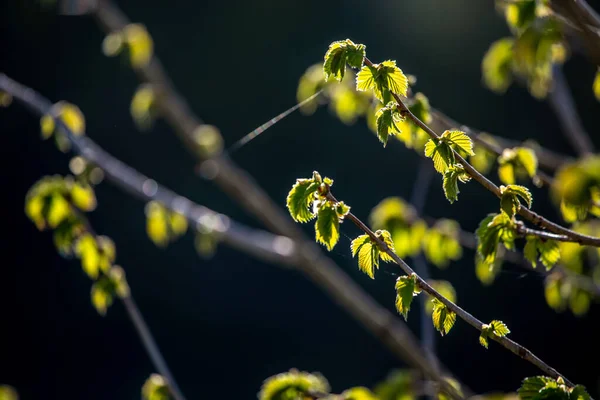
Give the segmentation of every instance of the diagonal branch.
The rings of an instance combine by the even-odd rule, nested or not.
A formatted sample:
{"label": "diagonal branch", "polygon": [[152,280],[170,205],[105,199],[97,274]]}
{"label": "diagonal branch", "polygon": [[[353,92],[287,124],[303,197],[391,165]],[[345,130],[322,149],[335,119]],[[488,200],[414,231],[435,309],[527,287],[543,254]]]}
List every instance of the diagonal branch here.
{"label": "diagonal branch", "polygon": [[[296,245],[289,238],[255,230],[230,222],[227,229],[222,232],[224,241],[231,245],[257,257],[281,264],[293,266],[304,273],[326,292],[341,306],[396,355],[448,390],[453,398],[460,399],[465,397],[457,392],[447,382],[445,377],[449,376],[439,360],[430,361],[410,330],[391,313],[382,307],[333,262],[315,253],[306,242]],[[88,138],[75,136],[62,121],[54,116],[56,124],[65,132],[72,144],[74,149],[103,168],[108,179],[126,191],[143,199],[155,199],[168,206],[187,200],[163,188],[106,153]],[[50,113],[52,104],[31,89],[19,84],[3,74],[0,74],[0,89],[5,91],[24,104],[34,113],[44,115]],[[188,218],[192,223],[216,216],[227,218],[203,207],[191,203]],[[305,250],[308,261],[299,257],[299,249]],[[182,208],[173,206],[172,211],[182,212]],[[284,257],[280,254],[288,251],[294,254]],[[468,388],[461,384],[464,393],[468,396]],[[153,187],[152,194],[147,193],[148,186]],[[268,249],[280,249],[274,253]]]}
{"label": "diagonal branch", "polygon": [[[416,274],[410,266],[387,246],[385,242],[378,237],[367,225],[350,212],[344,217],[350,220],[361,230],[368,235],[374,243],[376,243],[380,250],[388,254],[401,269],[408,275],[412,275],[416,276],[417,284],[421,289],[441,302],[450,310],[454,312],[459,317],[482,333],[484,324],[475,317],[460,307],[443,296],[424,280],[423,278]],[[569,386],[574,387],[574,384],[552,367],[547,364],[525,347],[506,337],[499,337],[495,335],[491,335],[490,337],[504,347],[520,357],[528,361],[550,376],[556,379],[562,377]],[[332,201],[337,203],[337,199],[329,192],[326,197]]]}
{"label": "diagonal branch", "polygon": [[[568,236],[571,240],[570,241],[589,246],[600,247],[600,238],[586,235],[576,232],[551,221],[523,206],[521,206],[518,212],[522,217],[534,224],[550,231],[554,233]],[[495,184],[480,173],[471,165],[456,151],[452,150],[456,159],[463,166],[465,171],[476,181],[489,191],[499,198],[501,197],[500,189]],[[391,93],[398,105],[398,110],[402,116],[407,117],[427,133],[430,138],[437,141],[440,137],[426,124],[413,114],[410,110],[397,94]],[[365,57],[363,62],[368,66],[373,66],[373,64],[369,59]]]}

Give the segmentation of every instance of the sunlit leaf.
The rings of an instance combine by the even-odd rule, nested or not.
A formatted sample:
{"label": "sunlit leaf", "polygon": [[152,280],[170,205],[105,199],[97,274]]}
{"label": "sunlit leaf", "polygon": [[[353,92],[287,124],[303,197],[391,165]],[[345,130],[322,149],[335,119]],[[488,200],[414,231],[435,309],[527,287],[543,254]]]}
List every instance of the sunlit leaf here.
{"label": "sunlit leaf", "polygon": [[309,373],[296,370],[290,370],[290,371],[273,376],[265,380],[258,395],[258,400],[286,400],[301,399],[305,398],[308,393],[329,393],[330,389],[329,384],[323,376],[317,373]]}
{"label": "sunlit leaf", "polygon": [[441,135],[441,139],[452,145],[455,150],[461,150],[471,156],[474,156],[473,149],[473,144],[471,139],[465,132],[456,130],[447,130]]}
{"label": "sunlit leaf", "polygon": [[360,44],[356,44],[349,39],[343,41],[333,42],[329,47],[324,58],[323,70],[326,82],[332,77],[340,82],[344,77],[347,62],[352,68],[360,68],[364,59],[366,46]]}
{"label": "sunlit leaf", "polygon": [[458,186],[458,182],[459,180],[464,183],[469,181],[471,178],[469,174],[465,172],[461,164],[455,164],[448,167],[444,174],[443,181],[443,187],[444,193],[449,202],[452,203],[458,199],[458,195],[460,192]]}
{"label": "sunlit leaf", "polygon": [[535,269],[538,260],[549,270],[560,260],[561,256],[560,247],[556,241],[544,239],[536,236],[531,235],[527,236],[527,242],[524,248],[524,253],[525,257]]}
{"label": "sunlit leaf", "polygon": [[432,320],[435,328],[440,332],[441,336],[446,335],[450,331],[454,324],[456,320],[456,315],[454,312],[447,308],[448,307],[437,299],[432,299],[433,305]]}
{"label": "sunlit leaf", "polygon": [[19,400],[19,397],[17,392],[13,387],[6,385],[0,385],[0,400]]}
{"label": "sunlit leaf", "polygon": [[[456,292],[453,286],[449,281],[441,280],[431,280],[427,282],[439,293],[444,297],[450,301],[454,303],[457,301],[457,297]],[[425,305],[425,309],[428,314],[432,314],[434,307],[434,302],[428,301]]]}
{"label": "sunlit leaf", "polygon": [[153,87],[150,85],[146,84],[139,87],[136,91],[132,99],[130,107],[130,112],[134,121],[140,130],[146,130],[150,128],[154,120],[156,111],[154,106],[155,102],[155,95]]}
{"label": "sunlit leaf", "polygon": [[432,159],[434,164],[434,168],[440,173],[444,174],[450,165],[455,165],[455,157],[453,152],[449,144],[440,140],[435,141],[431,139],[425,144],[425,156]]}
{"label": "sunlit leaf", "polygon": [[374,279],[374,270],[379,267],[379,250],[368,235],[365,234],[358,237],[351,242],[351,248],[352,256],[354,257],[358,256],[358,265],[360,270],[366,274],[372,279]]}
{"label": "sunlit leaf", "polygon": [[129,52],[129,57],[131,64],[134,68],[141,68],[147,65],[153,56],[153,41],[150,35],[144,26],[140,24],[128,24],[123,30],[124,41],[127,43]]}
{"label": "sunlit leaf", "polygon": [[77,182],[74,182],[71,186],[70,194],[72,203],[78,208],[84,211],[91,211],[95,209],[96,205],[96,199],[95,194],[93,189],[90,185]]}
{"label": "sunlit leaf", "polygon": [[403,119],[397,111],[397,103],[391,102],[384,107],[378,110],[376,114],[377,134],[378,138],[386,147],[389,136],[393,136],[401,132],[399,128],[398,129],[397,123],[403,120]]}
{"label": "sunlit leaf", "polygon": [[504,38],[492,43],[485,55],[482,62],[482,70],[483,80],[486,86],[491,90],[498,93],[504,93],[512,82],[512,76],[511,65],[513,58],[512,50],[514,45],[514,40],[511,38]]}
{"label": "sunlit leaf", "polygon": [[171,400],[170,389],[167,380],[162,375],[156,374],[152,374],[145,382],[142,388],[142,400]]}
{"label": "sunlit leaf", "polygon": [[365,387],[355,387],[349,389],[342,392],[340,396],[345,400],[380,400],[375,394]]}
{"label": "sunlit leaf", "polygon": [[339,229],[339,217],[333,205],[327,203],[320,207],[317,214],[317,220],[315,225],[316,237],[317,242],[323,244],[330,252],[338,241],[340,236]]}
{"label": "sunlit leaf", "polygon": [[396,295],[396,300],[395,304],[398,312],[403,315],[404,319],[407,320],[408,313],[414,296],[415,295],[416,277],[414,274],[409,276],[402,276],[398,278],[395,285]]}

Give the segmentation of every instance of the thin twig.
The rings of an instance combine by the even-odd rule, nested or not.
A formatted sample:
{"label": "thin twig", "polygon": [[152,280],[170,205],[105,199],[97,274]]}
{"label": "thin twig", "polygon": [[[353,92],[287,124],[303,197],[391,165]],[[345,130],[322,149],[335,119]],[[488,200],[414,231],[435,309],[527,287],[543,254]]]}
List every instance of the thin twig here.
{"label": "thin twig", "polygon": [[[376,243],[380,250],[388,254],[401,269],[408,275],[416,275],[417,283],[421,289],[441,302],[450,310],[454,312],[459,317],[479,331],[483,330],[483,323],[472,315],[439,293],[421,277],[402,259],[394,252],[364,223],[351,212],[344,217],[353,222],[357,227],[368,235],[372,241]],[[504,347],[520,357],[528,361],[550,376],[556,379],[561,376],[569,386],[573,387],[574,384],[552,367],[547,364],[525,347],[506,337],[499,337],[495,335],[489,336]],[[329,192],[327,196],[330,201],[337,202],[337,199]]]}
{"label": "thin twig", "polygon": [[[288,238],[254,230],[230,222],[227,230],[222,232],[224,241],[252,255],[281,264],[294,266],[309,277],[386,346],[397,356],[421,371],[426,376],[442,384],[454,399],[464,398],[449,385],[445,379],[450,374],[442,368],[440,361],[430,362],[411,331],[387,310],[382,307],[333,262],[315,253],[314,249],[304,243],[300,246],[296,245]],[[180,203],[184,198],[163,188],[106,153],[86,137],[76,137],[60,118],[55,118],[55,122],[71,141],[74,150],[82,150],[81,154],[103,168],[107,178],[129,192],[144,199],[156,199],[166,205]],[[22,86],[5,75],[0,73],[0,88],[22,102],[32,111],[40,115],[48,114],[51,109],[51,103],[29,88]],[[220,215],[202,206],[194,205],[189,210],[189,217],[194,222]],[[306,251],[304,258],[292,257],[282,257],[281,252],[299,254],[299,247]],[[462,391],[468,397],[469,391],[465,384],[461,384]],[[148,194],[144,187],[153,187],[152,195]],[[173,211],[182,212],[182,207],[173,207]],[[274,253],[268,249],[274,248],[279,249]],[[88,148],[93,149],[84,152]]]}
{"label": "thin twig", "polygon": [[[572,242],[596,247],[600,247],[600,238],[590,236],[579,233],[562,226],[551,221],[523,206],[518,210],[521,216],[535,225],[546,229],[554,233],[568,236]],[[456,151],[452,150],[457,161],[463,166],[465,171],[476,181],[499,198],[501,197],[500,189],[492,182],[479,172],[471,165]],[[413,114],[397,94],[393,93],[392,94],[398,105],[398,110],[403,117],[407,117],[412,121],[429,135],[431,139],[438,140],[439,136],[426,124]],[[373,64],[369,59],[365,57],[364,61],[366,65],[373,66]]]}
{"label": "thin twig", "polygon": [[[133,298],[129,288],[127,296],[116,296],[121,300],[132,323],[142,342],[142,344],[157,372],[164,377],[167,382],[167,386],[172,395],[175,400],[186,400],[169,368],[151,332]],[[71,212],[75,214],[84,227],[85,231],[95,237],[98,236],[91,224],[85,215],[78,209],[71,204]],[[106,275],[101,269],[100,273]],[[101,253],[102,249],[98,248]]]}

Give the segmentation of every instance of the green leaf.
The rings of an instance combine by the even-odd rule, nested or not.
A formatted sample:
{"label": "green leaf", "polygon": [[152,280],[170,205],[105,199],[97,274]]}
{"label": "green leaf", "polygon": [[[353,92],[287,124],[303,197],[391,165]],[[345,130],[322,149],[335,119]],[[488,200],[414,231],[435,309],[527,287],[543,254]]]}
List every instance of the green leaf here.
{"label": "green leaf", "polygon": [[374,279],[374,269],[379,267],[379,251],[377,247],[373,245],[371,238],[366,234],[365,234],[358,237],[351,242],[351,248],[352,256],[354,257],[358,255],[358,261],[359,269],[373,279]]}
{"label": "green leaf", "polygon": [[453,152],[449,144],[441,140],[433,141],[435,140],[431,139],[425,144],[425,156],[432,159],[434,164],[434,168],[440,173],[444,174],[450,165],[455,165],[455,157]]}
{"label": "green leaf", "polygon": [[315,193],[317,192],[319,185],[314,179],[298,179],[290,191],[286,199],[286,204],[292,218],[297,222],[305,223],[313,219],[316,215],[309,209],[315,198]]}
{"label": "green leaf", "polygon": [[517,391],[521,400],[533,400],[539,398],[539,392],[545,387],[549,384],[556,383],[553,379],[548,377],[542,376],[536,376],[534,377],[529,377],[524,379],[520,387]]}
{"label": "green leaf", "polygon": [[526,239],[527,241],[524,250],[525,257],[532,265],[535,268],[539,259],[548,271],[560,260],[561,255],[560,248],[557,242],[553,240],[546,240],[536,236],[530,235]]}
{"label": "green leaf", "polygon": [[0,400],[19,400],[19,397],[17,392],[13,387],[6,385],[0,385]]}
{"label": "green leaf", "polygon": [[593,84],[593,92],[596,98],[596,99],[600,100],[600,68],[596,73]]}
{"label": "green leaf", "polygon": [[395,286],[396,293],[397,293],[395,305],[398,312],[403,315],[404,319],[407,320],[407,316],[415,293],[416,280],[416,276],[414,274],[409,276],[402,276],[397,279]]}
{"label": "green leaf", "polygon": [[376,114],[377,134],[379,139],[383,144],[385,148],[389,137],[401,133],[400,129],[395,123],[404,120],[397,111],[398,104],[394,102],[390,102],[384,107],[378,110]]}
{"label": "green leaf", "polygon": [[492,331],[495,335],[499,337],[503,337],[509,334],[511,332],[510,331],[506,325],[502,321],[494,320],[492,321],[491,321],[489,325],[491,326]]}
{"label": "green leaf", "polygon": [[343,41],[333,42],[326,53],[324,59],[323,70],[326,82],[332,77],[341,82],[344,77],[347,62],[352,68],[360,68],[364,59],[366,46],[360,44],[356,44],[349,39]]}
{"label": "green leaf", "polygon": [[521,147],[517,147],[513,148],[504,149],[503,153],[498,157],[498,174],[501,181],[507,185],[515,184],[517,176],[527,176],[532,179],[537,173],[538,163],[535,153],[532,149]]}
{"label": "green leaf", "polygon": [[471,156],[474,156],[473,148],[473,144],[471,138],[464,132],[456,130],[446,130],[441,136],[441,140],[446,142],[452,145],[455,150],[461,150]]}
{"label": "green leaf", "polygon": [[[393,239],[390,233],[386,230],[377,230],[375,233],[376,236],[386,244],[389,250],[393,253],[395,253],[395,247]],[[379,255],[381,259],[385,262],[394,262],[394,259],[386,252],[381,249]]]}
{"label": "green leaf", "polygon": [[501,93],[505,92],[512,82],[512,67],[514,38],[504,38],[492,43],[485,55],[482,62],[482,70],[483,80],[486,86],[491,90],[497,93]]}
{"label": "green leaf", "polygon": [[493,264],[496,259],[498,245],[501,241],[506,247],[510,249],[514,248],[515,231],[511,218],[504,213],[498,214],[490,214],[481,222],[476,232],[478,242],[477,251],[481,256],[484,262],[488,264]]}
{"label": "green leaf", "polygon": [[340,218],[341,221],[345,216],[349,214],[351,207],[347,205],[342,201],[335,203],[335,208],[339,218]]}
{"label": "green leaf", "polygon": [[524,200],[528,208],[531,208],[533,199],[531,193],[528,188],[518,185],[514,185],[510,184],[506,186],[501,186],[500,189],[502,194],[509,194],[517,196]]}
{"label": "green leaf", "polygon": [[590,400],[591,398],[590,396],[583,385],[576,385],[572,390],[569,397],[570,400]]}
{"label": "green leaf", "polygon": [[372,393],[368,388],[364,387],[354,387],[343,391],[340,397],[345,400],[379,400],[379,398]]}
{"label": "green leaf", "polygon": [[561,254],[559,246],[557,242],[553,240],[540,240],[537,247],[540,255],[540,260],[547,270],[551,269],[556,263],[560,260]]}
{"label": "green leaf", "polygon": [[484,347],[487,349],[489,345],[489,340],[488,342],[489,335],[489,331],[486,329],[482,329],[481,333],[479,337],[479,343]]}
{"label": "green leaf", "polygon": [[386,104],[392,99],[389,92],[399,95],[406,96],[408,88],[408,80],[401,70],[397,67],[395,61],[388,60],[381,63],[370,66],[364,65],[357,75],[356,87],[358,91],[366,91],[373,88],[375,96],[383,103]]}
{"label": "green leaf", "polygon": [[510,217],[514,216],[518,211],[520,207],[520,203],[519,198],[523,199],[526,203],[529,209],[532,204],[532,196],[530,192],[526,187],[518,185],[512,185],[504,186],[500,185],[501,201],[501,207],[502,211],[506,213]]}
{"label": "green leaf", "polygon": [[461,164],[455,164],[448,167],[448,168],[444,174],[443,181],[443,187],[444,193],[446,197],[450,203],[457,201],[459,192],[458,183],[459,180],[464,183],[469,181],[471,178],[469,174],[465,172]]}
{"label": "green leaf", "polygon": [[265,380],[258,395],[258,400],[294,400],[307,398],[309,393],[329,393],[330,387],[326,379],[321,375],[317,373],[310,374],[306,372],[293,369],[288,372],[278,374]]}
{"label": "green leaf", "polygon": [[401,69],[396,66],[396,61],[389,60],[383,62],[379,64],[378,71],[380,75],[382,82],[385,82],[381,86],[391,92],[399,95],[406,96],[408,88],[408,79],[404,74]]}
{"label": "green leaf", "polygon": [[475,261],[475,271],[477,277],[483,285],[487,286],[491,284],[494,280],[497,275],[501,270],[502,262],[502,258],[497,255],[495,261],[490,264],[484,261],[480,254],[476,254]]}
{"label": "green leaf", "polygon": [[[437,291],[437,292],[450,301],[454,303],[456,302],[457,298],[456,292],[454,288],[450,282],[443,280],[431,280],[427,282]],[[434,304],[431,300],[430,302],[426,302],[425,307],[427,314],[433,314]]]}
{"label": "green leaf", "polygon": [[446,335],[450,331],[454,324],[456,320],[456,314],[452,311],[447,308],[445,304],[434,298],[432,299],[433,307],[432,320],[435,328],[440,332],[441,336]]}
{"label": "green leaf", "polygon": [[526,241],[523,252],[526,260],[530,262],[533,268],[536,268],[537,264],[538,256],[537,243],[538,245],[539,238],[535,236],[527,236]]}
{"label": "green leaf", "polygon": [[339,230],[339,218],[335,208],[332,204],[328,202],[320,207],[317,214],[317,220],[315,226],[317,242],[323,244],[330,252],[337,243],[340,235]]}
{"label": "green leaf", "polygon": [[377,68],[365,65],[361,69],[357,74],[356,79],[356,89],[359,91],[367,91],[375,88],[375,75],[377,72]]}
{"label": "green leaf", "polygon": [[152,374],[145,382],[142,388],[142,400],[171,400],[171,392],[169,388],[167,380],[162,376],[158,374]]}

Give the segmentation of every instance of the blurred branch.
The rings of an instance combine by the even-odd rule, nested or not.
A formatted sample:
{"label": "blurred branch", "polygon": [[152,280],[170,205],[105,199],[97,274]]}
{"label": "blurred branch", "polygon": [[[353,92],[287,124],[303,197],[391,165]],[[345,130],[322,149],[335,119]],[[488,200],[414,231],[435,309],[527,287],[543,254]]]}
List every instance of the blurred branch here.
{"label": "blurred branch", "polygon": [[573,147],[580,156],[588,155],[594,152],[594,145],[590,137],[584,129],[576,109],[576,107],[564,75],[560,67],[556,66],[553,69],[553,87],[549,94],[549,102],[557,116],[561,125],[562,131]]}
{"label": "blurred branch", "polygon": [[[420,162],[417,175],[411,197],[411,203],[418,214],[422,214],[424,209],[432,179],[434,175],[434,171],[430,166],[429,160],[423,158]],[[429,316],[426,310],[426,303],[427,299],[424,297],[419,298],[421,326],[420,329],[423,348],[431,354],[430,358],[433,363],[435,359],[435,332],[434,327],[429,320]],[[427,263],[423,254],[420,254],[413,258],[415,270],[419,276],[426,280],[430,279]]]}
{"label": "blurred branch", "polygon": [[[391,313],[381,306],[336,265],[330,260],[315,253],[312,244],[301,243],[299,247],[286,237],[278,237],[268,233],[256,231],[229,222],[228,229],[223,231],[223,240],[228,243],[255,256],[283,264],[292,265],[305,274],[324,290],[341,306],[361,323],[396,355],[448,389],[453,398],[464,398],[450,388],[445,379],[449,374],[442,369],[439,359],[434,363],[430,362],[411,331]],[[129,192],[144,199],[156,199],[177,212],[185,212],[191,222],[196,222],[216,215],[220,218],[226,217],[198,205],[159,186],[152,180],[142,175],[106,153],[86,137],[77,137],[65,126],[61,119],[54,117],[57,124],[67,135],[75,150],[90,161],[104,169],[107,178]],[[53,106],[50,102],[31,89],[23,86],[0,73],[0,89],[10,94],[29,108],[33,112],[40,115],[48,114]],[[282,257],[281,248],[291,252],[294,256]],[[258,245],[252,240],[258,238],[263,245]],[[467,387],[461,384],[464,393],[468,395]],[[298,256],[304,251],[304,258]],[[154,189],[147,191],[148,185]],[[281,249],[273,253],[273,248]]]}
{"label": "blurred branch", "polygon": [[580,33],[579,37],[582,39],[586,48],[588,57],[597,65],[600,66],[600,18],[596,12],[583,0],[554,0],[548,3],[553,11],[561,17],[561,21],[571,28],[571,30]]}
{"label": "blurred branch", "polygon": [[[165,378],[167,382],[167,386],[174,400],[186,400],[169,368],[152,334],[132,296],[130,288],[128,288],[127,293],[116,296],[121,300],[130,319],[133,324],[135,329],[139,336],[143,346],[157,372]],[[87,218],[75,206],[71,205],[71,210],[82,223],[84,227],[84,231],[95,237],[98,236]],[[106,272],[100,269],[99,273],[106,276]],[[3,74],[0,77],[0,83],[1,85]],[[98,252],[103,252],[99,247]],[[60,122],[57,117],[55,121]]]}

